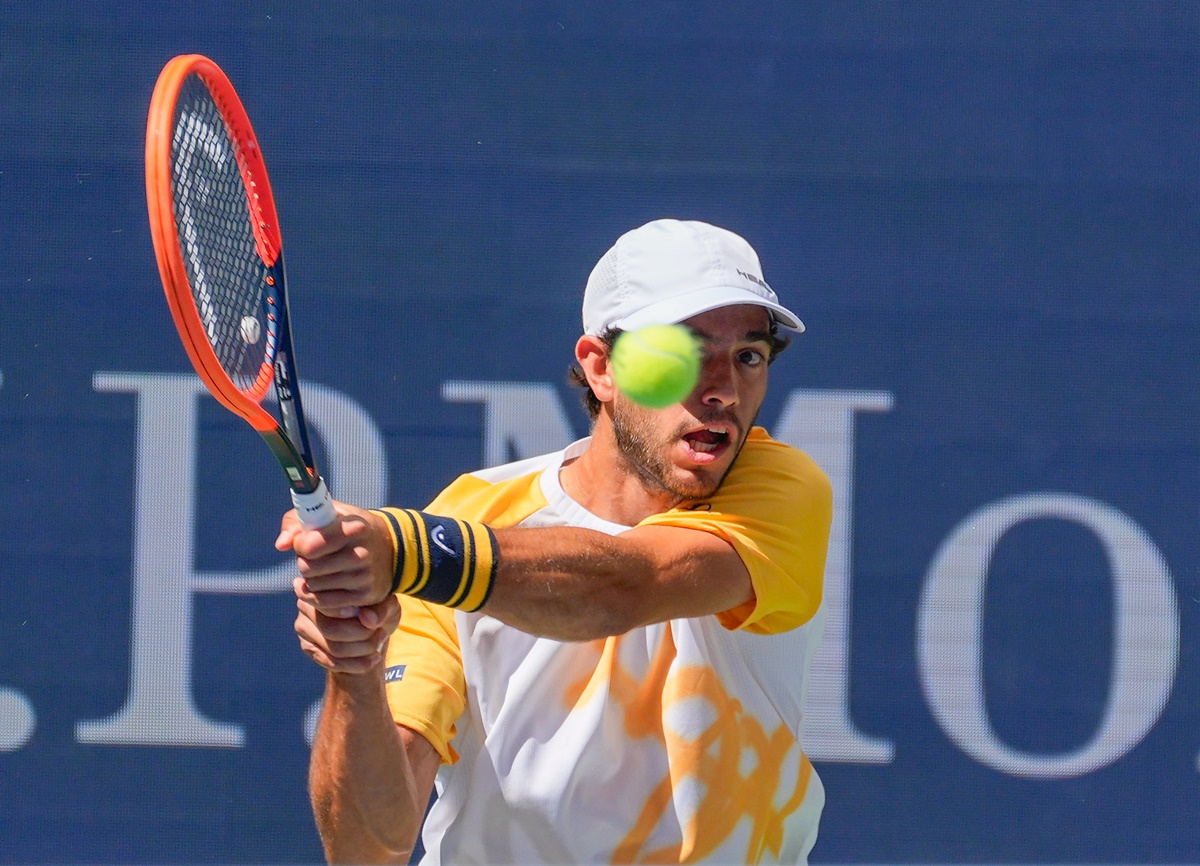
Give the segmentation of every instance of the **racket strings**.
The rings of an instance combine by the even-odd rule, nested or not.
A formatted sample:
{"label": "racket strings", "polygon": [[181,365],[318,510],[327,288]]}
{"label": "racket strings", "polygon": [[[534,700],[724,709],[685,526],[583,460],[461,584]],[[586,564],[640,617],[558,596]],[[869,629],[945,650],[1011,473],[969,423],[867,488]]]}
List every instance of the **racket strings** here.
{"label": "racket strings", "polygon": [[190,76],[179,93],[171,146],[172,190],[181,249],[195,304],[208,339],[222,367],[239,390],[265,396],[274,355],[276,323],[272,312],[271,271],[258,255],[249,201],[238,157],[237,144],[230,137],[222,114],[207,87],[195,76]]}

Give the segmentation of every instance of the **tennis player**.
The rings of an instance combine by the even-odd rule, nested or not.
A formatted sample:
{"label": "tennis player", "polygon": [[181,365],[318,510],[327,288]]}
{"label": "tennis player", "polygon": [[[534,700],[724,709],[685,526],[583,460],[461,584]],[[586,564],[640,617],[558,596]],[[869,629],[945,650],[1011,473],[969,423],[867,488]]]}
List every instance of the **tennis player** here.
{"label": "tennis player", "polygon": [[[438,793],[422,829],[426,864],[579,863],[805,863],[816,838],[824,791],[800,745],[806,678],[822,625],[822,583],[831,517],[831,486],[806,454],[772,439],[754,422],[767,390],[768,365],[787,342],[781,332],[804,329],[764,281],[757,254],[740,236],[705,223],[659,219],[621,236],[587,280],[574,370],[594,418],[591,436],[559,452],[459,477],[425,509],[360,510],[338,503],[339,521],[324,530],[304,530],[287,514],[277,546],[297,554],[298,635],[303,649],[330,673],[310,771],[312,806],[330,862],[406,862],[415,846],[432,790]],[[703,341],[702,378],[686,401],[660,411],[639,407],[621,395],[610,374],[609,353],[616,332],[655,323],[686,323]]]}

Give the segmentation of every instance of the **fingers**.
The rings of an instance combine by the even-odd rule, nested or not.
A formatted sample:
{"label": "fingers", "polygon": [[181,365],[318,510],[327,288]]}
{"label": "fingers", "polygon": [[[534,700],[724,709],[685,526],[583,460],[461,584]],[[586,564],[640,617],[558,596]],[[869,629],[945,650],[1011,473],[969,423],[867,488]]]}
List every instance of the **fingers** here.
{"label": "fingers", "polygon": [[297,569],[304,583],[296,586],[297,596],[324,612],[334,616],[337,609],[370,606],[387,596],[391,585],[394,553],[391,535],[377,515],[336,502],[338,517],[331,525],[317,529],[304,529],[291,511],[285,515],[275,545],[280,551],[293,550],[297,559]]}
{"label": "fingers", "polygon": [[285,552],[292,549],[295,537],[302,528],[295,511],[293,510],[285,513],[281,521],[281,527],[280,532],[275,542],[275,548],[281,552]]}
{"label": "fingers", "polygon": [[341,569],[326,575],[315,575],[306,572],[306,562],[299,559],[297,565],[302,574],[293,580],[293,588],[298,599],[305,601],[327,615],[337,617],[346,617],[355,615],[355,609],[369,606],[377,602],[377,595],[370,571],[364,568],[353,567]]}
{"label": "fingers", "polygon": [[298,576],[293,580],[298,612],[294,625],[302,650],[321,666],[331,671],[363,674],[383,664],[388,637],[401,619],[398,599],[390,593],[394,552],[390,532],[377,515],[336,502],[337,517],[331,525],[313,530],[302,527],[293,511],[284,516],[275,545],[280,552],[290,550],[296,555]]}
{"label": "fingers", "polygon": [[302,650],[317,663],[328,670],[343,673],[365,673],[384,663],[388,638],[399,622],[399,603],[393,596],[384,601],[364,609],[356,616],[345,618],[327,616],[303,600],[298,599],[295,626]]}
{"label": "fingers", "polygon": [[276,549],[283,551],[292,549],[299,555],[318,557],[341,548],[347,541],[347,530],[345,518],[341,513],[329,526],[314,528],[306,528],[299,521],[294,510],[285,513],[281,521],[280,532],[275,542]]}

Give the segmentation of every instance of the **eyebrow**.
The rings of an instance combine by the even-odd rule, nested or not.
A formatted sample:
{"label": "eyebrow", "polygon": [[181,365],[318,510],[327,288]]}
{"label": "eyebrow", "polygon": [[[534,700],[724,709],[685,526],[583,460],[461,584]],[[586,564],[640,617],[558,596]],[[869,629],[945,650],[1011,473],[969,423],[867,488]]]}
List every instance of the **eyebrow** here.
{"label": "eyebrow", "polygon": [[[759,330],[754,330],[743,333],[741,340],[748,342],[771,342],[772,336],[769,331]],[[704,341],[710,341],[715,339],[713,335],[696,328],[690,328],[694,333]]]}

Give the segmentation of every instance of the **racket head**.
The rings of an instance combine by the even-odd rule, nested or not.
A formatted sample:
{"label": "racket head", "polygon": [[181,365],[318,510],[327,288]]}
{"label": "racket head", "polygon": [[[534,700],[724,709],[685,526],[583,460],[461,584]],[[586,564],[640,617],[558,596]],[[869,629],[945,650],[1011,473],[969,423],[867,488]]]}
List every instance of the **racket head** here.
{"label": "racket head", "polygon": [[244,107],[227,76],[213,61],[200,55],[184,55],[171,60],[160,74],[151,102],[146,135],[146,182],[152,240],[168,304],[191,363],[216,399],[264,434],[279,427],[278,421],[261,406],[275,379],[275,361],[286,336],[286,292],[278,217],[261,151]]}
{"label": "racket head", "polygon": [[[279,222],[262,154],[243,104],[225,73],[211,59],[195,54],[173,58],[161,72],[151,100],[146,137],[146,184],[151,233],[162,283],[175,325],[195,370],[215,398],[259,432],[285,471],[302,520],[332,521],[332,503],[316,468],[303,413],[289,328],[286,287]],[[282,423],[261,405],[274,384]]]}

